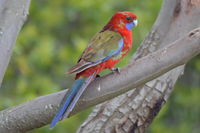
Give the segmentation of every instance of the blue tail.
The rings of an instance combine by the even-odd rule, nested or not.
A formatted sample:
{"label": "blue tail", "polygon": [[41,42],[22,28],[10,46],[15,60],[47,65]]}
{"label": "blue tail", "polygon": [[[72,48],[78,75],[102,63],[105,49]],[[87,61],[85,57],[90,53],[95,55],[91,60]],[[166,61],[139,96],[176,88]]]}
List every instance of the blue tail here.
{"label": "blue tail", "polygon": [[54,128],[56,124],[59,120],[63,119],[69,116],[70,112],[72,111],[75,106],[75,105],[87,86],[93,81],[96,76],[96,73],[92,73],[94,74],[89,77],[90,78],[85,79],[83,78],[76,80],[72,86],[72,88],[67,93],[64,97],[58,110],[54,118],[51,123],[50,128]]}

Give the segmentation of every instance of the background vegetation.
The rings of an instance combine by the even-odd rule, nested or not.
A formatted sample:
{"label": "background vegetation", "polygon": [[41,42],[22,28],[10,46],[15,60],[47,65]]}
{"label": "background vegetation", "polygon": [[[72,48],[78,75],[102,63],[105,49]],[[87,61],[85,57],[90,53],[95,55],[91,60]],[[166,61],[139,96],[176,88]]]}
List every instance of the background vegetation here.
{"label": "background vegetation", "polygon": [[[134,12],[138,15],[139,25],[134,31],[134,44],[133,49],[129,55],[118,66],[122,66],[126,65],[132,54],[147,34],[156,18],[161,6],[161,0],[153,0],[155,1],[145,0],[141,1],[137,0],[86,0],[82,1],[76,0],[56,0],[52,1],[46,0],[33,0],[31,4],[29,17],[24,26],[18,38],[17,43],[14,49],[12,58],[4,78],[3,84],[0,90],[0,109],[4,109],[37,97],[43,95],[59,91],[59,90],[70,87],[73,81],[73,76],[64,74],[73,64],[75,64],[80,54],[83,50],[92,36],[103,27],[115,12],[125,10]],[[150,127],[147,132],[152,133],[199,133],[200,127],[200,72],[200,56],[198,56],[187,65],[186,72],[177,85],[173,94],[156,119]],[[49,132],[60,133],[67,132],[72,133],[76,131],[79,126],[87,116],[91,110],[91,108],[58,124],[53,130],[49,131],[49,126],[44,127],[39,129],[35,129],[32,133],[42,133]]]}

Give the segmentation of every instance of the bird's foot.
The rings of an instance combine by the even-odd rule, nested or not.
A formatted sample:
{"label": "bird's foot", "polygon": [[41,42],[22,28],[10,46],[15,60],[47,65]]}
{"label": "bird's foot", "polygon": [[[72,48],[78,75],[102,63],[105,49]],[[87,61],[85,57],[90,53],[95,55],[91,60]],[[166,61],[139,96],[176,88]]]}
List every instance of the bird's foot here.
{"label": "bird's foot", "polygon": [[96,78],[100,78],[101,76],[97,74],[96,77]]}
{"label": "bird's foot", "polygon": [[112,68],[111,70],[114,72],[120,73],[120,68],[116,67],[118,68]]}

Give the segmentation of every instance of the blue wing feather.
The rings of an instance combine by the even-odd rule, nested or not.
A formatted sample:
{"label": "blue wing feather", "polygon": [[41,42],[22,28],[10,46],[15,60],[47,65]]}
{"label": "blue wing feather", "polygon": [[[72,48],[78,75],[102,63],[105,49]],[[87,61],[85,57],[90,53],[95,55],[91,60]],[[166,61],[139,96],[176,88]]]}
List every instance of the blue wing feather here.
{"label": "blue wing feather", "polygon": [[72,73],[73,72],[77,71],[75,72],[78,73],[86,69],[97,65],[108,60],[113,57],[119,54],[120,54],[120,53],[122,50],[124,46],[124,42],[123,39],[119,39],[121,40],[118,42],[118,49],[114,50],[111,51],[107,57],[106,55],[106,57],[95,62],[91,62],[91,64],[85,67],[83,68],[85,69],[78,70],[80,69],[75,69],[75,71],[73,69]]}
{"label": "blue wing feather", "polygon": [[89,68],[99,64],[108,60],[113,57],[119,55],[122,50],[124,46],[124,42],[123,38],[119,33],[107,30],[106,31],[99,33],[96,35],[94,37],[90,42],[88,46],[84,51],[79,60],[77,64],[71,68],[68,72],[70,74],[75,73],[79,73]]}
{"label": "blue wing feather", "polygon": [[[113,57],[114,56],[118,55],[118,53],[119,55],[122,50],[124,46],[124,42],[122,38],[118,43],[118,49],[116,50],[111,51],[109,55],[102,59],[103,60],[98,61],[98,64],[102,62],[104,62]],[[96,64],[96,63],[95,62],[95,64]]]}

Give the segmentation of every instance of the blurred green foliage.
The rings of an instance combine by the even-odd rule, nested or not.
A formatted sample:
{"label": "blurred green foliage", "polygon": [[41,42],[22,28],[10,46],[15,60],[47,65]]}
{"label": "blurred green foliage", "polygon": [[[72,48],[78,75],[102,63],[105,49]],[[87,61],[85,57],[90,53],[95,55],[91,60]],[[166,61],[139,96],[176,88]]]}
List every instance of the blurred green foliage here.
{"label": "blurred green foliage", "polygon": [[[21,31],[14,49],[12,58],[6,73],[0,92],[0,109],[4,109],[37,97],[43,95],[59,91],[59,90],[70,87],[73,81],[73,76],[67,75],[65,73],[69,67],[75,64],[80,54],[86,46],[91,37],[104,26],[113,14],[118,11],[132,11],[138,15],[139,25],[134,31],[134,44],[133,49],[129,55],[118,65],[123,67],[131,57],[132,54],[147,34],[156,18],[161,6],[161,0],[153,0],[155,1],[145,0],[141,1],[137,0],[86,0],[82,1],[76,0],[56,0],[52,1],[48,0],[33,0],[31,4],[29,17]],[[152,133],[180,133],[198,133],[200,130],[200,96],[200,89],[199,85],[200,79],[196,75],[191,78],[195,80],[182,79],[178,84],[170,99],[154,122],[150,127],[147,132]],[[76,131],[79,126],[87,116],[92,109],[88,109],[58,124],[53,130],[49,130],[47,126],[31,131],[33,133],[42,133],[49,132],[60,133],[67,132],[72,133]],[[198,74],[200,73],[200,61],[199,57],[197,57],[189,63],[190,72],[188,73],[186,73],[184,77],[190,77],[190,73]]]}

